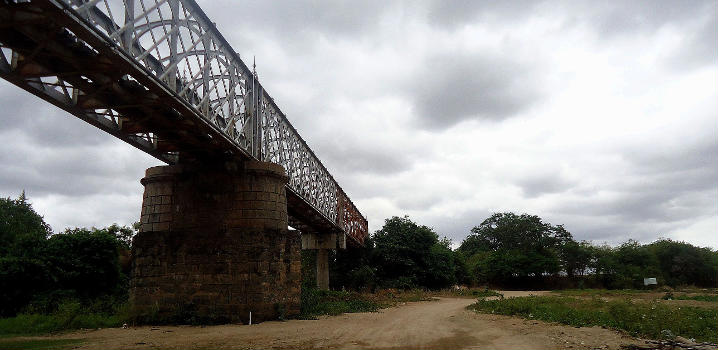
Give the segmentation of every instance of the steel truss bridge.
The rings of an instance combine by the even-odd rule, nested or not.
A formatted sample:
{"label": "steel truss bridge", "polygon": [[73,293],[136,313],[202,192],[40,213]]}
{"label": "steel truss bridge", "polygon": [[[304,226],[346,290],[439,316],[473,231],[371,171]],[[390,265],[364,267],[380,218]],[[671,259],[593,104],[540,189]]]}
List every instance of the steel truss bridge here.
{"label": "steel truss bridge", "polygon": [[0,76],[5,79],[168,164],[201,160],[252,159],[276,163],[283,166],[289,178],[286,188],[290,225],[303,231],[318,232],[343,232],[356,244],[362,244],[368,233],[367,221],[292,125],[260,83],[255,72],[249,69],[194,0],[0,0]]}

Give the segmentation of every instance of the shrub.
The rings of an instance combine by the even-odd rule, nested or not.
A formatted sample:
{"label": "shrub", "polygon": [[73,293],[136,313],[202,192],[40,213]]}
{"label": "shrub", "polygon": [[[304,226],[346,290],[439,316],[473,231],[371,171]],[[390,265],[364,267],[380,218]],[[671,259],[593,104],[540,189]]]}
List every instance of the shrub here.
{"label": "shrub", "polygon": [[607,301],[599,298],[581,299],[571,297],[543,296],[526,297],[497,300],[480,300],[471,307],[478,311],[519,316],[527,318],[561,323],[573,326],[602,326],[626,331],[633,335],[640,335],[655,338],[665,338],[666,330],[672,334],[703,341],[718,342],[718,314],[715,309],[710,309],[691,307],[676,307],[656,302],[644,303],[635,303],[628,299]]}

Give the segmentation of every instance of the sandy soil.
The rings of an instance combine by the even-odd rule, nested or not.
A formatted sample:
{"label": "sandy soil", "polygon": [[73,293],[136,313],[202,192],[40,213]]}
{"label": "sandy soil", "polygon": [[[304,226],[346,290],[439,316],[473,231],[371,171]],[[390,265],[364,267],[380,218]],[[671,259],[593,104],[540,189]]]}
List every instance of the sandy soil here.
{"label": "sandy soil", "polygon": [[[143,327],[124,329],[107,329],[69,333],[58,337],[87,339],[79,349],[122,349],[199,348],[238,349],[270,348],[367,349],[533,349],[619,349],[621,344],[646,344],[641,341],[613,331],[596,327],[588,328],[575,328],[561,325],[488,314],[478,314],[464,309],[474,300],[462,298],[440,298],[436,301],[410,303],[374,313],[348,314],[314,320],[295,320],[284,322],[266,322],[255,325],[231,325],[204,327],[179,326]],[[507,296],[527,295],[519,292],[507,292]]]}

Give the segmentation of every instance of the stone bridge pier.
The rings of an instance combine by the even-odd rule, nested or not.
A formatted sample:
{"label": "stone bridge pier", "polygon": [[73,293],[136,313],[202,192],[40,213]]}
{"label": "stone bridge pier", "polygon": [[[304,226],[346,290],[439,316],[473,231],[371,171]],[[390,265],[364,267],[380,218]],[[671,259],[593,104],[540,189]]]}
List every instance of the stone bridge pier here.
{"label": "stone bridge pier", "polygon": [[298,314],[300,305],[301,265],[301,242],[299,231],[288,231],[287,204],[285,186],[287,179],[282,166],[265,162],[248,161],[214,166],[186,165],[161,166],[149,168],[141,182],[145,186],[141,218],[141,228],[133,243],[133,261],[130,297],[133,312],[139,320],[169,320],[193,317],[199,320],[249,323],[250,313],[253,322]]}

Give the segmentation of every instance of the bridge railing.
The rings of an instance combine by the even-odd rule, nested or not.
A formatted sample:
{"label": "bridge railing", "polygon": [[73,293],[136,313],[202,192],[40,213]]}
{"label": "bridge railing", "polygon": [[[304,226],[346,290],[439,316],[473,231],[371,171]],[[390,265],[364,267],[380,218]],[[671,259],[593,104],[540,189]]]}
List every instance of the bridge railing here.
{"label": "bridge railing", "polygon": [[212,124],[245,155],[260,160],[273,162],[283,166],[289,177],[288,188],[309,204],[328,220],[335,223],[361,244],[368,231],[367,222],[355,206],[260,84],[255,73],[248,68],[194,0],[56,0],[57,4],[81,19],[114,46],[167,88],[175,96],[191,106],[197,114]]}

